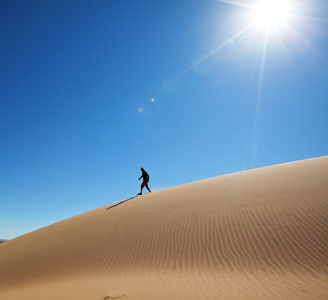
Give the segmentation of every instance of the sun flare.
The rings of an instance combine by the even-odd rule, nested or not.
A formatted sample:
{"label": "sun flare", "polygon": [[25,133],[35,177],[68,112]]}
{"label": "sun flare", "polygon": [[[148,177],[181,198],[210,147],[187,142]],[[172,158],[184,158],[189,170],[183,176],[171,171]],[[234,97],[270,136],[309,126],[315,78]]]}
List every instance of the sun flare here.
{"label": "sun flare", "polygon": [[[231,35],[222,41],[205,55],[193,62],[192,66],[180,73],[177,77],[170,81],[168,85],[172,83],[178,78],[184,75],[191,70],[223,49],[228,49],[232,53],[243,49],[255,47],[261,55],[256,55],[259,67],[258,103],[261,97],[262,85],[264,78],[266,63],[270,58],[268,49],[282,49],[285,54],[288,54],[287,41],[291,37],[307,50],[317,55],[318,53],[315,48],[298,30],[297,26],[309,21],[320,22],[324,25],[328,24],[326,18],[317,18],[307,15],[306,7],[312,0],[246,0],[242,1],[238,0],[215,0],[217,1],[237,8],[237,10],[231,14],[231,18],[227,17],[229,21],[234,21],[236,26],[231,31]],[[327,8],[326,0],[318,0],[318,7],[322,6],[323,8]],[[248,43],[244,42],[248,39]]]}
{"label": "sun flare", "polygon": [[253,14],[254,22],[260,27],[267,29],[272,29],[276,28],[282,24],[287,20],[289,12],[288,1],[286,0],[261,0],[253,9]]}

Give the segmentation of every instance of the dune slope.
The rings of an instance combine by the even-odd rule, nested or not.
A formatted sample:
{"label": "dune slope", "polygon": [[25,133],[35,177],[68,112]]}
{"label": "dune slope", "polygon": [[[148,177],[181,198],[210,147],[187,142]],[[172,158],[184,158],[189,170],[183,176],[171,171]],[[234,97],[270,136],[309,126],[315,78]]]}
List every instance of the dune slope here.
{"label": "dune slope", "polygon": [[23,299],[39,300],[76,299],[171,299],[328,299],[328,156],[283,164],[222,176],[167,189],[110,205],[71,218],[0,244],[0,300]]}

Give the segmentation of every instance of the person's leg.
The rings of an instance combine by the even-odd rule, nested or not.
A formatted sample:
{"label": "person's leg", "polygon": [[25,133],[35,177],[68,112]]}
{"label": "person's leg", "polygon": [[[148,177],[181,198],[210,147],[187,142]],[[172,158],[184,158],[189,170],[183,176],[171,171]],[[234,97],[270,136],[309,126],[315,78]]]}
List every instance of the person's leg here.
{"label": "person's leg", "polygon": [[145,185],[145,183],[144,181],[141,185],[141,190],[139,194],[140,195],[142,195],[142,191]]}
{"label": "person's leg", "polygon": [[146,182],[145,185],[149,192],[151,193],[151,190],[149,189],[148,182]]}

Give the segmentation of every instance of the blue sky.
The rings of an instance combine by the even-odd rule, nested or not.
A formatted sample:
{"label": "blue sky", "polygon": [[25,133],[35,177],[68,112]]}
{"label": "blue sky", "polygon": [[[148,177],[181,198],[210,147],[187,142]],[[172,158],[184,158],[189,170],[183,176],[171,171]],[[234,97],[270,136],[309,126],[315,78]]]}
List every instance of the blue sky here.
{"label": "blue sky", "polygon": [[[285,24],[269,31],[257,24],[246,30],[253,21],[248,8],[235,5],[238,1],[193,0],[137,1],[99,0],[41,1],[6,0],[0,3],[0,129],[1,144],[0,167],[0,201],[1,205],[0,238],[10,239],[58,221],[132,196],[139,192],[140,166],[150,173],[150,189],[156,190],[234,172],[280,163],[327,155],[328,103],[328,4],[324,0],[308,1],[291,0],[290,15]],[[245,0],[246,5],[257,1]]]}

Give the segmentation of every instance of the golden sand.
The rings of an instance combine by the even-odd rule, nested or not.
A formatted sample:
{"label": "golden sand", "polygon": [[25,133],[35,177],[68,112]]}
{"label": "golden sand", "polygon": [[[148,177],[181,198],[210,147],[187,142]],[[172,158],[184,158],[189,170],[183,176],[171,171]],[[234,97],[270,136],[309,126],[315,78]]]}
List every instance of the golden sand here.
{"label": "golden sand", "polygon": [[107,206],[73,217],[6,242],[0,244],[0,300],[46,300],[151,299],[157,300],[176,299],[262,299],[328,299],[328,156],[284,164],[231,174],[170,188]]}

